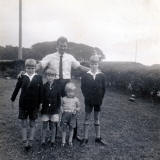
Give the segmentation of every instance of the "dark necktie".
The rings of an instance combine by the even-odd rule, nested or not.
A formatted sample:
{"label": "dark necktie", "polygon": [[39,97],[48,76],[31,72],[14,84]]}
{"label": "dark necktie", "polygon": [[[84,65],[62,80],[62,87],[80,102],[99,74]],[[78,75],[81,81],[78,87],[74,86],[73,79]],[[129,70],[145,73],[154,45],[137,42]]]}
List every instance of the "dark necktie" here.
{"label": "dark necktie", "polygon": [[61,53],[60,57],[59,68],[59,79],[63,79],[63,64],[62,63],[63,55]]}

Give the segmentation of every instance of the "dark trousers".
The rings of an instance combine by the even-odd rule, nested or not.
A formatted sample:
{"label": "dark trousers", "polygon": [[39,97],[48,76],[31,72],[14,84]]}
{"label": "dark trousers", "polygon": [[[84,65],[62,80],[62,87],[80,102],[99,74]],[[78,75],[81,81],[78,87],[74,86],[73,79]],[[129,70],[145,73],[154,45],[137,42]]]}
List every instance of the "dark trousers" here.
{"label": "dark trousers", "polygon": [[60,86],[61,92],[61,96],[64,97],[66,95],[65,90],[65,85],[72,80],[69,79],[59,79],[57,80]]}

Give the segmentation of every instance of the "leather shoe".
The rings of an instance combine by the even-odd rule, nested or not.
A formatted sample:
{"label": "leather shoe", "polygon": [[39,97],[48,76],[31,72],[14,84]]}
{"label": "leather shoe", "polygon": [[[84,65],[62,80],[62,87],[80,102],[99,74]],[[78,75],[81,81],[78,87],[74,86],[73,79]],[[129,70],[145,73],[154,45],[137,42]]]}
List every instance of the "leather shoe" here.
{"label": "leather shoe", "polygon": [[96,138],[95,141],[95,143],[105,146],[106,144],[106,142],[100,137],[101,138]]}
{"label": "leather shoe", "polygon": [[81,147],[85,146],[88,142],[88,139],[83,139],[80,144]]}

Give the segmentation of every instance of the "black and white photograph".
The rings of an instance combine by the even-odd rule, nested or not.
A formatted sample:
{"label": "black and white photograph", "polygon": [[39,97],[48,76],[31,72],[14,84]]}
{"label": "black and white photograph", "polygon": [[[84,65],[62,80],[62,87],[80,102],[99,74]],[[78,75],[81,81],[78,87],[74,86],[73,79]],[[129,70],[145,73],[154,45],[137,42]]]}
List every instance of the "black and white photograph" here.
{"label": "black and white photograph", "polygon": [[160,0],[0,0],[0,160],[160,160]]}

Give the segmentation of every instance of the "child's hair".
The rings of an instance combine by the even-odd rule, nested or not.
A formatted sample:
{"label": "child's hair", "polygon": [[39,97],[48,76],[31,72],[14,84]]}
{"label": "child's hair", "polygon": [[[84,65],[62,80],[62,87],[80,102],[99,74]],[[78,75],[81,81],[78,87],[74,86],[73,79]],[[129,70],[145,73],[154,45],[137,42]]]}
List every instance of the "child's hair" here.
{"label": "child's hair", "polygon": [[32,59],[26,59],[25,62],[25,67],[36,67],[36,60]]}
{"label": "child's hair", "polygon": [[90,63],[99,63],[100,60],[98,55],[92,55],[89,60]]}
{"label": "child's hair", "polygon": [[47,69],[45,72],[46,75],[52,75],[56,76],[57,75],[55,70],[53,69]]}
{"label": "child's hair", "polygon": [[72,91],[74,91],[76,88],[75,84],[72,82],[68,82],[65,86],[65,92]]}

